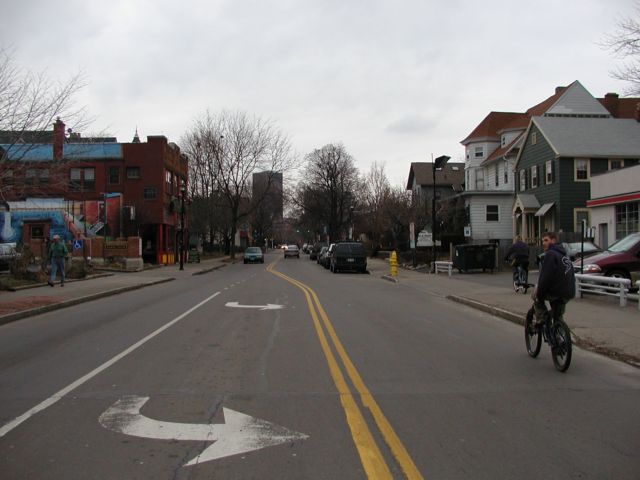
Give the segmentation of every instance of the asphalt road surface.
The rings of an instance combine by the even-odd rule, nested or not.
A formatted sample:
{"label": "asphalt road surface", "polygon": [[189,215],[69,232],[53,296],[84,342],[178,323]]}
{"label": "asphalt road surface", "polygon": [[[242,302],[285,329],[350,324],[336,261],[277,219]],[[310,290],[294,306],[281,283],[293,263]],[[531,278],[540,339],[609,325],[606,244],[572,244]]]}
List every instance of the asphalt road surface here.
{"label": "asphalt road surface", "polygon": [[209,274],[171,282],[0,326],[0,479],[360,479],[364,478],[503,479],[577,478],[582,479],[639,479],[640,471],[640,373],[636,368],[576,349],[570,370],[565,374],[555,371],[547,346],[535,361],[527,356],[521,327],[448,301],[364,274],[332,274],[307,258],[283,260],[280,254],[269,254],[264,265],[235,264]]}

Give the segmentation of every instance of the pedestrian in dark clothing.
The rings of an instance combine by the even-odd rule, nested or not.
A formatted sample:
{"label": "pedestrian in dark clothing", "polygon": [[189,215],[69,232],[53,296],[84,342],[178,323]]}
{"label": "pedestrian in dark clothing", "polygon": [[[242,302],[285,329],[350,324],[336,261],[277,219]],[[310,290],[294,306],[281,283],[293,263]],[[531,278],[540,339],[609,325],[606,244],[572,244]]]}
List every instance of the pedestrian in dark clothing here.
{"label": "pedestrian in dark clothing", "polygon": [[60,235],[54,235],[49,250],[49,259],[51,266],[50,278],[48,284],[53,288],[58,269],[60,271],[61,285],[63,288],[65,280],[65,260],[68,255],[68,251],[64,243],[60,241]]}
{"label": "pedestrian in dark clothing", "polygon": [[[513,275],[514,289],[519,292],[522,288],[526,290],[528,284],[529,248],[527,244],[522,241],[522,237],[518,235],[506,254],[505,261],[510,261],[513,268]],[[520,278],[520,269],[524,270],[523,278]]]}
{"label": "pedestrian in dark clothing", "polygon": [[545,301],[550,303],[554,316],[562,316],[565,310],[566,305],[575,295],[575,280],[573,264],[563,248],[557,244],[556,234],[548,232],[543,235],[543,247],[545,252],[539,274],[538,284],[532,295],[537,320],[541,322],[547,312]]}

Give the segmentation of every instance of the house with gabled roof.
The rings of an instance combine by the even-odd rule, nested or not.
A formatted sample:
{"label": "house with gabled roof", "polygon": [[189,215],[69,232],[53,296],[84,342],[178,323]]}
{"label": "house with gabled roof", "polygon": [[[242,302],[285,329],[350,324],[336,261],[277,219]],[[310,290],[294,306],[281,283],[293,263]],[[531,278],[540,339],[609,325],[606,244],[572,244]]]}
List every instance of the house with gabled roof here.
{"label": "house with gabled roof", "polygon": [[[533,118],[524,137],[524,141],[516,162],[516,173],[518,180],[517,196],[512,210],[515,218],[514,233],[534,241],[545,231],[581,232],[581,222],[585,220],[588,228],[592,225],[587,203],[591,196],[590,187],[590,176],[611,170],[638,165],[640,161],[640,121],[633,119],[618,119],[607,116],[546,116]],[[640,177],[636,180],[640,185]]]}
{"label": "house with gabled roof", "polygon": [[[546,206],[543,212],[535,194],[518,191],[518,178],[514,173],[516,162],[524,145],[526,134],[534,117],[589,118],[633,118],[640,98],[620,98],[614,93],[608,93],[604,98],[595,99],[578,80],[565,87],[557,87],[553,95],[522,113],[491,112],[461,143],[465,146],[466,159],[465,170],[467,190],[463,193],[472,240],[479,243],[494,240],[509,243],[515,234],[542,231],[523,228],[523,212],[530,213],[533,209],[533,217],[550,214],[551,206]],[[514,228],[514,220],[522,222]]]}

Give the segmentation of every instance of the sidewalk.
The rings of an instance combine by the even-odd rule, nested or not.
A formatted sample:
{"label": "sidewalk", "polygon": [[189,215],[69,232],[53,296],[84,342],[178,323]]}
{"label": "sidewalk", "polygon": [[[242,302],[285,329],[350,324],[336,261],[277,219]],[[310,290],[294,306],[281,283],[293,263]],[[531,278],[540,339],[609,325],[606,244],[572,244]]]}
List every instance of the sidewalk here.
{"label": "sidewalk", "polygon": [[145,270],[141,272],[106,272],[98,271],[95,276],[80,280],[67,280],[63,289],[57,282],[54,288],[46,284],[22,289],[13,292],[5,291],[0,291],[0,325],[30,316],[113,295],[128,291],[175,280],[175,279],[203,273],[226,266],[228,257],[204,260],[200,263],[184,264],[184,270],[180,271],[178,265],[166,266]]}
{"label": "sidewalk", "polygon": [[[575,343],[580,347],[603,354],[640,368],[640,313],[637,302],[631,300],[626,307],[620,307],[617,299],[603,296],[591,296],[583,299],[575,299],[569,304],[565,318],[572,331]],[[437,275],[398,268],[398,284],[407,286],[417,290],[438,295],[523,325],[525,315],[532,303],[530,295],[516,294],[512,288],[512,277],[510,272],[494,273],[478,273],[460,274],[456,272],[450,278],[446,273]],[[368,265],[371,275],[379,277],[389,273],[388,261],[368,258]]]}

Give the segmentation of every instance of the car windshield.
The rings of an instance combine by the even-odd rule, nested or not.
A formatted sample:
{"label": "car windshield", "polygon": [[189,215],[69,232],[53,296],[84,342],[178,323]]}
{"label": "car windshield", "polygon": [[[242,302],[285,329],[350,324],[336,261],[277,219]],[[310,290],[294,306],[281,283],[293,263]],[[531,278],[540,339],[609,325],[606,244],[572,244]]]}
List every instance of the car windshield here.
{"label": "car windshield", "polygon": [[623,252],[628,250],[634,246],[640,239],[640,234],[631,234],[615,243],[610,247],[609,247],[608,251],[613,252]]}
{"label": "car windshield", "polygon": [[[576,252],[576,253],[581,251],[581,243],[577,242],[572,242],[574,243],[567,243],[568,247],[571,252]],[[594,244],[590,242],[584,242],[584,252],[599,250],[599,247],[598,247]]]}
{"label": "car windshield", "polygon": [[298,249],[297,245],[288,245],[287,248],[289,250],[298,250]]}
{"label": "car windshield", "polygon": [[253,254],[257,253],[261,253],[261,249],[258,247],[250,247],[246,249],[245,253]]}
{"label": "car windshield", "polygon": [[335,248],[336,253],[345,254],[350,254],[361,255],[365,253],[363,245],[359,243],[338,243]]}

